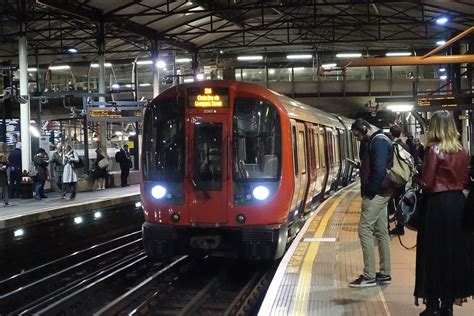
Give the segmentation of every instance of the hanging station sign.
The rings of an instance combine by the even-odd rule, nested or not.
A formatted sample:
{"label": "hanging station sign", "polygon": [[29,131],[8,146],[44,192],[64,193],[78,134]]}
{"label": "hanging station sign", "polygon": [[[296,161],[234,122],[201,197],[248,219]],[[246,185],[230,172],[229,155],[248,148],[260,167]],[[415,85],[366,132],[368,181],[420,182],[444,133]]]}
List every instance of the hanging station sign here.
{"label": "hanging station sign", "polygon": [[145,103],[141,101],[125,101],[103,102],[95,102],[90,100],[84,100],[84,107],[86,110],[88,120],[92,122],[139,122],[143,120],[143,110]]}
{"label": "hanging station sign", "polygon": [[229,92],[228,88],[210,87],[203,88],[191,88],[187,90],[188,96],[188,106],[192,108],[226,108],[229,106],[228,97]]}
{"label": "hanging station sign", "polygon": [[438,96],[417,97],[416,101],[416,110],[419,111],[425,112],[441,110],[474,110],[474,95],[436,95]]}

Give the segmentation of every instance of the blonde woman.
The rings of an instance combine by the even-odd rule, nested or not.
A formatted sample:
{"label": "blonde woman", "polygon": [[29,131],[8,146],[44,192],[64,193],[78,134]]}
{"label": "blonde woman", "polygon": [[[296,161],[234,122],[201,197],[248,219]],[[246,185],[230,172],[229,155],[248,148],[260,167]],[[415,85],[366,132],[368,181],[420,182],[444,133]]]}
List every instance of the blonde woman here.
{"label": "blonde woman", "polygon": [[415,297],[424,299],[428,307],[419,315],[453,315],[453,304],[455,300],[470,296],[473,292],[471,287],[472,273],[470,247],[470,237],[463,229],[462,217],[465,198],[462,191],[468,182],[468,155],[459,142],[457,129],[452,114],[447,111],[436,111],[430,120],[427,136],[428,143],[425,153],[421,184],[424,196],[424,220],[418,232],[417,243]]}

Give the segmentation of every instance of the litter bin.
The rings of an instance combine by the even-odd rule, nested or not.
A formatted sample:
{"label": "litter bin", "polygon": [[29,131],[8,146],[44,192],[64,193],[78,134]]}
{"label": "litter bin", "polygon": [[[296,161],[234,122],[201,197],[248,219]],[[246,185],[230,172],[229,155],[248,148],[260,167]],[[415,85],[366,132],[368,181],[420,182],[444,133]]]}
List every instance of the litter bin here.
{"label": "litter bin", "polygon": [[33,193],[34,183],[32,182],[27,182],[23,183],[22,181],[21,186],[21,198],[24,199],[32,199],[33,197]]}

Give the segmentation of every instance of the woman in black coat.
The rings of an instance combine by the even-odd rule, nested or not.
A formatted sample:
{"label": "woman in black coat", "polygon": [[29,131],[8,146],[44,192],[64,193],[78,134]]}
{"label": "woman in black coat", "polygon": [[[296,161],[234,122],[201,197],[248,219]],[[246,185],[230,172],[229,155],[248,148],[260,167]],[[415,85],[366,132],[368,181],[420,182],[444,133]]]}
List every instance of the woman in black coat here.
{"label": "woman in black coat", "polygon": [[[107,173],[108,161],[109,157],[107,155],[100,147],[96,149],[96,151],[97,157],[94,165],[95,167],[93,173],[93,174],[94,183],[97,182],[97,186],[96,190],[104,190],[105,188],[105,183],[108,172]],[[101,162],[104,159],[106,159],[107,163]]]}

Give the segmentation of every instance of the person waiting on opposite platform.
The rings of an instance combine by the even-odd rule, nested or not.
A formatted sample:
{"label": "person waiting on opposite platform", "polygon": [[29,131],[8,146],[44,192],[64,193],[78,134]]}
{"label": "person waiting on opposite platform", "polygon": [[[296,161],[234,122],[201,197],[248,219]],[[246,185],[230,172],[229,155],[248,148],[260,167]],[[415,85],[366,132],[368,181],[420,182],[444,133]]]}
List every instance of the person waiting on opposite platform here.
{"label": "person waiting on opposite platform", "polygon": [[0,153],[0,188],[2,191],[1,195],[2,194],[4,202],[4,205],[7,206],[9,205],[8,186],[8,182],[7,169],[9,164],[7,159],[4,153]]}
{"label": "person waiting on opposite platform", "polygon": [[121,174],[121,186],[124,187],[128,186],[128,185],[127,181],[130,170],[131,166],[132,168],[131,158],[130,154],[128,150],[128,145],[123,145],[123,149],[122,147],[115,155],[115,160],[120,164]]}
{"label": "person waiting on opposite platform", "polygon": [[47,169],[48,163],[45,159],[47,156],[46,152],[43,148],[39,148],[36,155],[33,158],[33,163],[37,171],[37,175],[35,177],[35,199],[40,200],[43,198],[47,198],[44,193],[44,187],[47,176]]}
{"label": "person waiting on opposite platform", "polygon": [[[387,205],[392,193],[392,185],[387,175],[387,170],[393,163],[393,148],[391,140],[380,130],[376,131],[372,130],[371,125],[365,120],[359,118],[351,125],[351,130],[355,138],[361,142],[360,149],[360,156],[361,164],[360,169],[362,204],[361,215],[358,228],[360,241],[362,248],[364,265],[363,274],[353,281],[349,283],[349,287],[358,288],[376,286],[378,281],[381,284],[387,284],[391,283],[391,267],[390,240],[387,228]],[[375,272],[374,243],[374,235],[377,240],[378,244],[380,259],[380,272]]]}
{"label": "person waiting on opposite platform", "polygon": [[472,248],[471,250],[472,237],[467,231],[463,230],[463,213],[465,198],[463,191],[468,182],[468,156],[458,140],[458,133],[455,122],[451,113],[447,111],[437,111],[431,117],[427,134],[428,145],[425,151],[424,164],[422,171],[421,185],[424,197],[423,206],[423,221],[417,233],[415,299],[422,298],[426,301],[426,309],[419,315],[453,315],[453,304],[455,300],[466,298],[474,294],[473,283]]}
{"label": "person waiting on opposite platform", "polygon": [[22,171],[21,144],[19,141],[15,146],[15,150],[11,151],[8,157],[10,172],[10,186],[12,193],[13,198],[21,198],[21,191]]}
{"label": "person waiting on opposite platform", "polygon": [[94,182],[92,188],[94,188],[94,185],[97,181],[97,186],[96,190],[105,190],[105,185],[107,174],[108,174],[107,169],[109,162],[108,160],[109,158],[106,152],[103,151],[101,147],[97,147],[96,152],[97,156],[94,164],[94,168],[92,176],[94,180]]}
{"label": "person waiting on opposite platform", "polygon": [[54,189],[57,193],[62,194],[63,192],[63,173],[64,169],[63,160],[63,147],[61,143],[56,144],[56,150],[53,154],[50,163],[52,167],[52,171],[54,172],[54,180],[52,183],[52,185]]}
{"label": "person waiting on opposite platform", "polygon": [[79,162],[79,158],[77,154],[69,144],[66,148],[63,158],[64,171],[63,172],[63,193],[62,198],[64,198],[69,191],[71,200],[75,199],[76,193],[76,185],[78,180],[77,175],[74,169],[74,163]]}
{"label": "person waiting on opposite platform", "polygon": [[424,146],[421,142],[419,138],[415,138],[417,139],[414,139],[415,148],[416,150],[417,156],[415,160],[420,162],[421,163],[423,161],[424,157],[424,153],[425,151]]}

